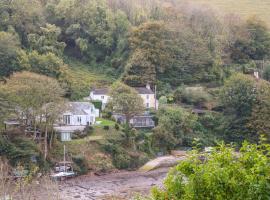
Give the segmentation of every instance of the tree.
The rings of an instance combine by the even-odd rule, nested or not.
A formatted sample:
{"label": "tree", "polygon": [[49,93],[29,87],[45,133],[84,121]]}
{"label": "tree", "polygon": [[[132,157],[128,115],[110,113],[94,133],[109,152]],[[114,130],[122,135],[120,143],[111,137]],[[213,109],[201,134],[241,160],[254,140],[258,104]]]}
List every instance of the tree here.
{"label": "tree", "polygon": [[152,84],[156,82],[156,77],[158,73],[163,73],[170,65],[173,59],[173,58],[170,52],[170,33],[165,27],[164,23],[160,22],[147,22],[134,29],[131,33],[129,39],[130,46],[132,50],[132,53],[128,62],[125,73],[124,80],[126,83],[130,83],[134,82],[137,86],[146,84],[145,80]]}
{"label": "tree", "polygon": [[143,100],[140,96],[136,90],[120,82],[115,82],[112,86],[110,90],[110,97],[109,105],[112,111],[116,113],[123,114],[125,117],[127,126],[129,126],[129,123],[132,117],[136,115],[142,114],[144,110]]}
{"label": "tree", "polygon": [[28,34],[28,40],[30,47],[31,50],[35,50],[42,54],[49,53],[49,52],[59,56],[62,56],[64,49],[66,45],[64,42],[59,42],[58,40],[59,36],[61,33],[61,28],[58,27],[54,25],[50,24],[47,23],[45,27],[41,27],[41,33],[39,34]]}
{"label": "tree", "polygon": [[246,23],[243,27],[246,33],[246,36],[242,36],[235,40],[231,49],[231,56],[234,62],[239,63],[246,63],[250,61],[251,60],[263,60],[268,58],[270,54],[269,55],[270,47],[270,34],[267,25],[261,20],[256,17],[253,17],[248,19]]}
{"label": "tree", "polygon": [[2,78],[11,75],[13,72],[21,69],[17,62],[17,58],[18,52],[20,48],[20,43],[17,37],[14,35],[10,33],[6,32],[0,32],[0,81],[1,79]]}
{"label": "tree", "polygon": [[263,78],[268,81],[270,81],[270,63],[267,63],[267,64],[263,71]]}
{"label": "tree", "polygon": [[[64,92],[57,81],[52,78],[28,72],[23,72],[21,73],[16,73],[6,80],[5,84],[1,85],[0,90],[4,92],[7,96],[8,101],[12,103],[14,111],[17,113],[19,119],[23,122],[26,117],[27,121],[25,125],[32,124],[34,129],[35,134],[37,126],[44,127],[44,156],[46,159],[48,152],[48,126],[53,124],[56,118],[49,118],[53,112],[53,116],[57,115],[59,109],[52,109],[57,106],[47,106],[54,104],[60,104],[63,100]],[[37,119],[40,118],[40,120]]]}
{"label": "tree", "polygon": [[251,200],[254,199],[267,199],[270,197],[269,186],[270,170],[268,166],[270,161],[269,158],[268,153],[270,149],[268,144],[264,145],[265,144],[258,145],[254,144],[244,143],[239,154],[235,153],[235,149],[229,146],[222,144],[215,148],[211,154],[199,154],[195,152],[192,153],[187,160],[182,161],[179,165],[170,171],[164,183],[164,189],[154,188],[152,192],[152,200],[159,200],[175,199],[187,200],[222,199],[222,200],[241,199]]}
{"label": "tree", "polygon": [[44,8],[39,0],[20,0],[12,1],[8,0],[4,0],[0,2],[0,29],[3,30],[7,31],[10,27],[14,28],[18,34],[19,35],[20,41],[24,47],[27,47],[27,34],[37,32],[44,22],[45,20],[44,12]]}
{"label": "tree", "polygon": [[139,50],[136,50],[132,55],[127,64],[125,72],[123,76],[123,80],[127,85],[134,86],[141,86],[146,84],[147,83],[152,83],[152,84],[156,82],[156,72],[155,67],[145,56],[144,52]]}
{"label": "tree", "polygon": [[18,58],[19,59],[19,63],[23,68],[35,73],[37,73],[48,76],[52,77],[57,78],[60,76],[62,69],[65,65],[62,59],[58,57],[54,54],[50,52],[45,54],[40,54],[36,51],[29,52],[28,54],[23,51],[21,51]]}
{"label": "tree", "polygon": [[269,141],[270,135],[269,136],[270,129],[270,125],[269,121],[270,115],[270,83],[266,81],[260,80],[256,85],[258,93],[256,99],[255,103],[253,107],[251,116],[249,120],[248,127],[252,129],[253,131],[259,135],[266,135]]}
{"label": "tree", "polygon": [[256,100],[256,97],[257,91],[255,86],[256,80],[251,76],[238,73],[233,75],[226,81],[224,86],[221,92],[221,101],[225,107],[225,109],[238,117],[249,117],[252,111],[253,106]]}
{"label": "tree", "polygon": [[158,125],[154,129],[154,136],[153,134],[155,146],[162,148],[165,150],[170,150],[174,149],[178,146],[185,144],[186,145],[190,145],[191,141],[195,134],[195,133],[199,135],[200,133],[197,128],[198,123],[197,122],[197,116],[187,111],[180,107],[161,107],[158,113]]}

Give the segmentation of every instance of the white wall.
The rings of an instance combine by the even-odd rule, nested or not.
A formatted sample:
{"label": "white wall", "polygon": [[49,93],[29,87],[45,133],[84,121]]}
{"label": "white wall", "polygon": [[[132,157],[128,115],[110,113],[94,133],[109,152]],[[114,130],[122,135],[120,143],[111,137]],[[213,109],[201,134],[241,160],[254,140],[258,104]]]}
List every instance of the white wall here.
{"label": "white wall", "polygon": [[[67,115],[71,116],[70,117],[70,124],[66,124],[68,125],[75,126],[84,126],[88,125],[88,121],[90,126],[91,125],[95,124],[95,116],[96,118],[95,113],[96,115],[95,111],[92,115],[92,113],[87,115],[70,115],[70,113],[66,113],[62,116]],[[63,118],[62,121],[64,123],[65,123]]]}
{"label": "white wall", "polygon": [[[157,103],[158,102],[155,102],[155,95],[153,94],[140,94],[141,98],[142,97],[144,104],[145,107],[147,108],[155,108],[155,104],[156,103],[157,104],[156,106],[158,109],[158,105]],[[148,103],[148,107],[147,106]]]}
{"label": "white wall", "polygon": [[93,100],[97,100],[102,102],[103,104],[107,104],[109,99],[109,96],[107,95],[95,95],[97,94],[94,95],[91,91],[90,96],[90,98]]}

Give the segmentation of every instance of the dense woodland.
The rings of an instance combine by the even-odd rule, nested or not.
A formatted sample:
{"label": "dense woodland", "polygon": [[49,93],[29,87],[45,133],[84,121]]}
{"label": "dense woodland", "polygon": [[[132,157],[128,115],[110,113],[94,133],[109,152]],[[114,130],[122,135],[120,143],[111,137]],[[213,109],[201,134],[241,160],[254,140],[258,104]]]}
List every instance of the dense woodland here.
{"label": "dense woodland", "polygon": [[[44,133],[44,144],[37,146],[33,142],[15,137],[9,141],[0,136],[0,155],[7,156],[13,166],[32,155],[40,154],[40,166],[48,166],[45,160],[54,159],[55,152],[49,153],[49,151],[60,151],[54,140],[55,134],[51,131],[54,120],[60,111],[58,107],[49,107],[44,110],[43,106],[53,102],[59,104],[66,100],[80,100],[89,94],[90,87],[109,87],[113,82],[117,81],[112,88],[112,94],[119,98],[116,103],[121,101],[121,91],[126,91],[131,99],[137,95],[127,86],[143,86],[147,83],[157,87],[160,109],[152,112],[157,126],[152,130],[136,130],[116,124],[114,129],[121,132],[121,141],[109,139],[106,144],[102,144],[103,151],[109,154],[115,167],[120,168],[128,168],[137,167],[158,152],[167,152],[173,149],[196,146],[196,148],[215,145],[220,141],[233,142],[238,148],[244,140],[257,144],[260,136],[264,135],[266,142],[269,138],[270,128],[269,118],[270,112],[270,35],[269,28],[263,20],[255,16],[250,16],[247,20],[236,14],[221,13],[207,6],[178,0],[164,1],[156,0],[37,0],[0,0],[0,117],[1,121],[7,116],[19,114],[14,111],[18,107],[27,114]],[[46,122],[39,124],[35,120],[39,114],[46,115]],[[258,70],[260,79],[255,79],[252,74]],[[104,116],[110,119],[110,111],[105,110]],[[138,159],[138,163],[134,164],[134,155]],[[126,153],[125,148],[129,148],[132,153]],[[123,90],[116,90],[122,86]],[[138,105],[138,110],[143,109]],[[25,146],[29,147],[24,151]]]}

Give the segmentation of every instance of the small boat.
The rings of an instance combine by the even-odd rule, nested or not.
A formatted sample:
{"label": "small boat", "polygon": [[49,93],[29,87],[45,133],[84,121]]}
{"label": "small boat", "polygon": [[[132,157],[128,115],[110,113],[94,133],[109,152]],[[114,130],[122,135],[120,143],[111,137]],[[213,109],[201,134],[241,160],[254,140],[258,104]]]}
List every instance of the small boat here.
{"label": "small boat", "polygon": [[50,177],[55,180],[65,180],[72,177],[76,176],[76,174],[73,170],[72,166],[72,162],[66,161],[66,148],[64,144],[64,161],[57,163],[55,169],[55,173],[53,173]]}
{"label": "small boat", "polygon": [[55,180],[61,180],[61,181],[66,179],[69,178],[74,177],[76,174],[72,171],[68,172],[62,172],[56,173],[51,175],[51,178]]}

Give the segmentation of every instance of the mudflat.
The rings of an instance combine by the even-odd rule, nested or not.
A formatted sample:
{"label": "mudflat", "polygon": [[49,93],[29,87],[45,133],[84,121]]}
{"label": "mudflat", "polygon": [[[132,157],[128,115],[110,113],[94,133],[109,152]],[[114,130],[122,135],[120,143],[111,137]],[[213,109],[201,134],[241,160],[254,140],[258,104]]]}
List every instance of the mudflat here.
{"label": "mudflat", "polygon": [[155,186],[162,187],[162,183],[168,172],[170,168],[161,168],[151,171],[147,172],[129,171],[121,172],[99,176],[87,175],[78,177],[59,183],[60,199],[67,200],[108,200],[112,199],[115,200],[119,199],[124,200],[132,199],[137,194],[145,195],[149,194],[152,187]]}

